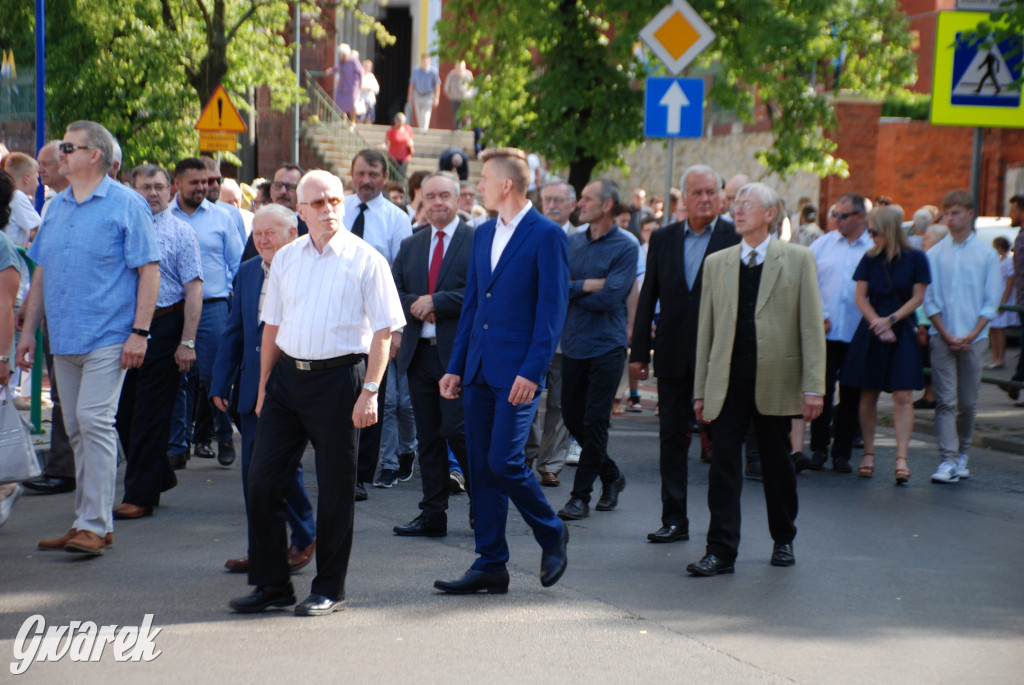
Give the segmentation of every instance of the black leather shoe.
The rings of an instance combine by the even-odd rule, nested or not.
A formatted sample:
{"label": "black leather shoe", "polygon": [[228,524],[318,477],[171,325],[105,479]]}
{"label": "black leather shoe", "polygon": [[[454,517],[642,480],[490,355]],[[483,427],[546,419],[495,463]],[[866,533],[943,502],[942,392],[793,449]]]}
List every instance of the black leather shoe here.
{"label": "black leather shoe", "polygon": [[217,458],[220,465],[225,466],[230,466],[235,461],[236,455],[235,449],[233,443],[229,441],[218,442],[218,447]]}
{"label": "black leather shoe", "polygon": [[569,532],[567,524],[563,523],[561,536],[559,541],[554,547],[543,550],[540,575],[542,586],[549,587],[553,585],[560,579],[567,567],[567,546],[569,538]]}
{"label": "black leather shoe", "polygon": [[282,585],[268,586],[259,586],[249,596],[233,599],[229,604],[231,609],[240,613],[257,613],[271,607],[285,607],[296,603],[296,598],[292,584],[290,582]]}
{"label": "black leather shoe", "polygon": [[763,481],[763,476],[762,467],[760,461],[753,461],[746,464],[744,471],[744,478],[756,481]]}
{"label": "black leather shoe", "polygon": [[849,456],[845,455],[837,456],[833,454],[833,469],[839,473],[851,473],[852,469],[850,462]]}
{"label": "black leather shoe", "polygon": [[795,472],[799,473],[809,468],[811,463],[809,459],[801,451],[791,454],[791,458]]}
{"label": "black leather shoe", "polygon": [[366,501],[368,498],[368,494],[363,483],[357,481],[355,491],[355,502]]}
{"label": "black leather shoe", "polygon": [[209,442],[202,442],[194,445],[193,452],[194,456],[202,458],[213,458],[215,455]]}
{"label": "black leather shoe", "polygon": [[436,580],[434,584],[435,588],[447,594],[471,594],[482,591],[492,594],[503,594],[508,592],[509,576],[507,570],[488,572],[469,569],[461,579],[455,580]]}
{"label": "black leather shoe", "polygon": [[422,516],[418,516],[408,524],[403,526],[396,526],[392,529],[396,535],[401,536],[442,537],[447,536],[446,520],[432,520]]}
{"label": "black leather shoe", "polygon": [[823,469],[828,460],[827,454],[822,451],[815,451],[812,455],[808,468],[811,470],[819,471]]}
{"label": "black leather shoe", "polygon": [[344,600],[334,600],[322,595],[312,593],[302,602],[295,607],[294,612],[296,616],[320,616],[344,610]]}
{"label": "black leather shoe", "polygon": [[720,574],[734,573],[734,562],[724,560],[710,553],[704,556],[699,562],[689,564],[686,569],[691,575],[698,576],[712,576]]}
{"label": "black leather shoe", "polygon": [[22,485],[29,490],[41,494],[55,494],[71,492],[76,489],[76,478],[49,476],[44,475],[35,479],[23,482]]}
{"label": "black leather shoe", "polygon": [[782,544],[776,543],[773,548],[773,552],[770,563],[774,566],[791,566],[795,564],[795,557],[793,551],[792,543],[786,543]]}
{"label": "black leather shoe", "polygon": [[666,543],[678,541],[685,541],[689,539],[688,528],[674,524],[672,525],[664,526],[652,533],[648,534],[647,538],[650,542],[659,543]]}
{"label": "black leather shoe", "polygon": [[571,497],[565,506],[557,512],[557,516],[564,520],[578,520],[583,519],[589,516],[589,505],[578,497]]}
{"label": "black leather shoe", "polygon": [[187,455],[168,454],[167,457],[173,470],[181,470],[186,468],[188,459]]}
{"label": "black leather shoe", "polygon": [[619,494],[623,491],[626,485],[626,480],[621,471],[619,478],[615,481],[609,484],[604,485],[602,489],[602,495],[594,508],[598,511],[611,511],[617,506]]}

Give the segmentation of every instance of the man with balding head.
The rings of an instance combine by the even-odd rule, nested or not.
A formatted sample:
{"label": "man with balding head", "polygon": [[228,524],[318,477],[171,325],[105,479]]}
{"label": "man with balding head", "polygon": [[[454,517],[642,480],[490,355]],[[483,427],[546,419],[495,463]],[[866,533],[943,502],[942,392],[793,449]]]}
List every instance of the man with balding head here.
{"label": "man with balding head", "polygon": [[[270,204],[257,211],[254,217],[253,239],[260,256],[243,263],[238,272],[227,323],[217,353],[210,392],[213,403],[219,410],[227,412],[233,401],[240,418],[243,497],[248,511],[248,475],[255,439],[258,418],[255,409],[260,369],[260,349],[263,327],[260,318],[268,284],[268,276],[275,253],[297,237],[297,219],[294,212],[281,205]],[[312,507],[305,490],[302,469],[300,464],[285,496],[292,535],[288,555],[289,566],[294,571],[306,565],[312,557],[314,549],[315,523]],[[229,572],[243,573],[248,571],[249,559],[245,556],[228,560],[225,565]]]}
{"label": "man with balding head", "polygon": [[723,190],[723,203],[722,214],[731,220],[732,216],[733,204],[739,189],[751,182],[751,179],[746,174],[736,174],[729,179],[726,183]]}
{"label": "man with balding head", "polygon": [[294,609],[297,615],[316,616],[343,609],[345,582],[352,545],[358,430],[378,421],[377,395],[388,359],[392,333],[406,324],[388,261],[376,250],[343,228],[344,194],[341,181],[327,171],[307,172],[296,189],[300,215],[309,227],[309,233],[280,249],[274,257],[261,316],[264,326],[260,348],[261,370],[254,411],[259,417],[248,483],[249,542],[249,583],[256,588],[250,595],[232,600],[229,606],[237,612],[252,613],[296,603],[288,560],[285,495],[292,484],[307,439],[315,450],[317,483],[320,493],[317,511],[317,571],[309,596]]}

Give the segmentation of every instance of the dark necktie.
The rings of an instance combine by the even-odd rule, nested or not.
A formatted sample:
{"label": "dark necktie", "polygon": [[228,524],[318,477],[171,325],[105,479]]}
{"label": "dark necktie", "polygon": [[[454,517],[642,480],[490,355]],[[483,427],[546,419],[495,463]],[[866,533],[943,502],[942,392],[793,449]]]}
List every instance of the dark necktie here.
{"label": "dark necktie", "polygon": [[437,242],[435,246],[429,268],[428,277],[428,291],[430,295],[434,293],[444,255],[444,242],[445,233],[442,231],[437,231]]}
{"label": "dark necktie", "polygon": [[748,256],[748,260],[747,265],[752,268],[757,266],[757,252],[752,250]]}
{"label": "dark necktie", "polygon": [[353,223],[351,231],[352,233],[362,239],[364,235],[364,229],[365,219],[364,214],[368,206],[365,202],[358,205],[360,211]]}

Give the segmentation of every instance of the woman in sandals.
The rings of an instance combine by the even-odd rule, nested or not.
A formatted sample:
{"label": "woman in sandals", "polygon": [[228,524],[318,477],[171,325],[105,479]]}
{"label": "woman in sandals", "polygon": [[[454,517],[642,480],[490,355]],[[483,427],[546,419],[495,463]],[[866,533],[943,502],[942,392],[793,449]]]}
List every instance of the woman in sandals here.
{"label": "woman in sandals", "polygon": [[916,308],[922,303],[930,275],[928,263],[923,252],[911,248],[901,226],[901,215],[897,210],[883,205],[868,215],[868,232],[875,244],[865,255],[853,275],[857,283],[855,301],[864,317],[852,339],[842,374],[842,383],[861,388],[860,421],[865,450],[857,474],[868,479],[874,475],[874,436],[877,419],[877,402],[881,391],[892,393],[895,406],[894,424],[896,437],[895,481],[898,486],[911,478],[907,457],[913,422],[912,390],[924,388],[919,346],[914,325]]}

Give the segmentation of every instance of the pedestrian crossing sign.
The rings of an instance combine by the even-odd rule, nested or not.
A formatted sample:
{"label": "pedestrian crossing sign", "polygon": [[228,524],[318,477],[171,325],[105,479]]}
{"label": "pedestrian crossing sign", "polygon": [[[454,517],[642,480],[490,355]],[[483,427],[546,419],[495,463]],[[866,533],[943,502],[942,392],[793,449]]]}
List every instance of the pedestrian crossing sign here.
{"label": "pedestrian crossing sign", "polygon": [[1024,127],[1024,106],[1020,85],[1015,88],[1011,85],[1021,77],[1024,60],[1024,41],[1020,35],[985,48],[971,38],[980,22],[989,20],[989,14],[982,12],[941,12],[938,18],[932,100],[931,123],[938,125],[959,125],[981,127]]}

